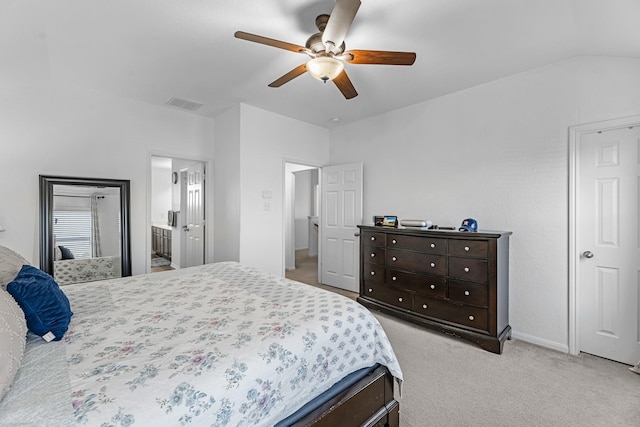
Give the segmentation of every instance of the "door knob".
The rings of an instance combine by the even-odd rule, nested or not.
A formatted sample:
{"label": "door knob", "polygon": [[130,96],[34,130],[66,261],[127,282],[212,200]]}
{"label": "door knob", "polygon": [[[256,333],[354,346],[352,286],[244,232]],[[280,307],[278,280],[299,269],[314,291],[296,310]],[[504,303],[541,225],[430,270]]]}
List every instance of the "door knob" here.
{"label": "door knob", "polygon": [[589,259],[594,257],[594,254],[590,251],[584,251],[582,255],[586,258],[588,258]]}
{"label": "door knob", "polygon": [[354,236],[356,237],[360,236],[360,233],[358,232],[354,232]]}

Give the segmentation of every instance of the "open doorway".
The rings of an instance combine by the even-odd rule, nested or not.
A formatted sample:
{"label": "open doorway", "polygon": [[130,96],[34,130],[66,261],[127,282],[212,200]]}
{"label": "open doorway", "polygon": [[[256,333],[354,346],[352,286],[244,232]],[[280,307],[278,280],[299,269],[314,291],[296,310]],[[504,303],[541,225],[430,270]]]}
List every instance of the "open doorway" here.
{"label": "open doorway", "polygon": [[285,276],[291,279],[314,285],[318,284],[318,264],[319,196],[319,168],[315,166],[286,162],[285,167]]}
{"label": "open doorway", "polygon": [[169,270],[204,264],[205,260],[205,200],[204,181],[206,162],[153,155],[151,159],[150,190],[150,221],[151,227],[150,266],[148,271],[153,272]]}

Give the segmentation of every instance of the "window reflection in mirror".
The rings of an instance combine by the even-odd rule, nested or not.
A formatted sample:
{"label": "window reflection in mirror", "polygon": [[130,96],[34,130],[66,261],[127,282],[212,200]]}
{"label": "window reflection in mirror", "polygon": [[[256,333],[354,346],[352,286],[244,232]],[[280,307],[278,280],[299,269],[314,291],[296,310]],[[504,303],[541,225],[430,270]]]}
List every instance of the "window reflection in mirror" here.
{"label": "window reflection in mirror", "polygon": [[106,256],[120,256],[120,188],[104,187],[53,185],[53,217],[54,261],[72,258],[77,259],[96,258]]}

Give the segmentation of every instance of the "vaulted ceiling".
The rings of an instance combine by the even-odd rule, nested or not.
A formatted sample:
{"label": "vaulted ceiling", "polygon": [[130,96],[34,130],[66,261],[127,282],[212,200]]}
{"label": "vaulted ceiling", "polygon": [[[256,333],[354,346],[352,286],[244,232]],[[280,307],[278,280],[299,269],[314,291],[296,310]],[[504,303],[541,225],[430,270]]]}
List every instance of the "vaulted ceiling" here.
{"label": "vaulted ceiling", "polygon": [[240,30],[300,45],[315,31],[315,16],[330,12],[335,2],[331,0],[0,0],[0,89],[51,83],[63,87],[79,87],[163,106],[172,96],[204,105],[192,113],[212,117],[241,102],[321,126],[330,127],[351,122],[579,55],[640,57],[640,0],[364,0],[346,38],[347,49],[414,51],[418,55],[413,67],[346,64],[346,70],[360,96],[347,101],[332,83],[325,84],[305,74],[276,89],[266,85],[307,60],[307,56],[234,38],[234,32]]}

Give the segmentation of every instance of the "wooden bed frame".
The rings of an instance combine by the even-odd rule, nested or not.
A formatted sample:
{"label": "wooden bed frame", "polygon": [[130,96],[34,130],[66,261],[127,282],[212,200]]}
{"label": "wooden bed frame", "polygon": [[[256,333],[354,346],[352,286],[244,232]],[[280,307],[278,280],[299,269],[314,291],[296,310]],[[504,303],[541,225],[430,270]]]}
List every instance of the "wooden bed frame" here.
{"label": "wooden bed frame", "polygon": [[319,427],[333,427],[337,426],[352,427],[399,427],[399,404],[394,397],[394,378],[385,367],[380,366],[367,376],[359,381],[351,387],[324,404],[306,417],[292,426],[299,427],[308,426]]}

